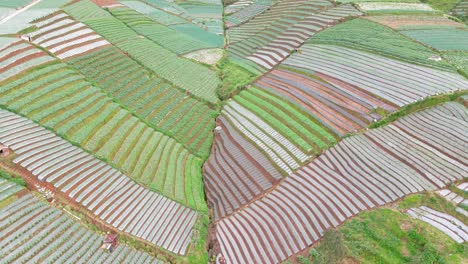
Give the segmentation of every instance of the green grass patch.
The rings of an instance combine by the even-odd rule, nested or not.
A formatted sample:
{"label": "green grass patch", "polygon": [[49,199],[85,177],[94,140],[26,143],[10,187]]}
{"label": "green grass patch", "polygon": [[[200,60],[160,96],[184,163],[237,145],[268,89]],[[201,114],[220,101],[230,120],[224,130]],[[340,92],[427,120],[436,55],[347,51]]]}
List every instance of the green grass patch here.
{"label": "green grass patch", "polygon": [[219,77],[221,80],[221,85],[218,86],[217,93],[218,97],[222,100],[225,100],[232,97],[253,81],[257,76],[244,68],[236,64],[231,61],[226,57],[225,57],[219,61],[217,65]]}
{"label": "green grass patch", "polygon": [[336,230],[332,229],[325,232],[319,244],[304,255],[296,257],[295,263],[306,264],[370,263],[412,263],[417,264],[464,263],[467,257],[467,243],[459,244],[434,227],[422,221],[413,218],[405,213],[407,209],[424,205],[431,208],[454,216],[460,219],[464,219],[461,215],[455,212],[455,206],[441,197],[433,193],[422,193],[407,197],[395,207],[389,208],[384,208],[363,212],[351,220],[346,222]]}

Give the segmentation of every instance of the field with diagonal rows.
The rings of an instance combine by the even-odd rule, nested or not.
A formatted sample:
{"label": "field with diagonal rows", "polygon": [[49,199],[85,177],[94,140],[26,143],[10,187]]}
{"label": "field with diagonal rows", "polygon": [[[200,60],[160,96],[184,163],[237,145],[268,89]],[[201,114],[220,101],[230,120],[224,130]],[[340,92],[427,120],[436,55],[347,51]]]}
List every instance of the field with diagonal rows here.
{"label": "field with diagonal rows", "polygon": [[455,0],[0,0],[0,263],[98,263],[245,264],[466,263],[468,259],[468,1]]}

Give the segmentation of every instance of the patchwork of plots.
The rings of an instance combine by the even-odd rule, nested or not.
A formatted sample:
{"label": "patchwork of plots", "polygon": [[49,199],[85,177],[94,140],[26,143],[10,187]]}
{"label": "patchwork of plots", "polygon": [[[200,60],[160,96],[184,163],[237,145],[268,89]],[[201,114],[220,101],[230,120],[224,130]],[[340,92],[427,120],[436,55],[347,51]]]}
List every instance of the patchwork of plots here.
{"label": "patchwork of plots", "polygon": [[193,226],[199,214],[192,210],[138,185],[120,172],[29,120],[1,109],[0,114],[1,125],[0,130],[0,141],[14,151],[17,156],[12,162],[25,168],[41,181],[49,182],[58,190],[83,206],[98,218],[124,232],[148,241],[156,245],[179,254],[184,254],[190,241]]}
{"label": "patchwork of plots", "polygon": [[[151,75],[149,71],[101,38],[92,30],[63,13],[56,13],[47,19],[37,23],[39,30],[30,34],[34,43],[39,44],[61,58],[68,57],[67,63],[72,65],[87,77],[95,82],[109,94],[159,130],[166,134],[171,136],[183,144],[197,156],[206,157],[209,151],[212,139],[212,131],[214,124],[215,111],[211,109],[206,105],[189,96],[163,79]],[[75,47],[73,43],[74,35],[78,35],[80,43]],[[86,36],[90,36],[92,40],[89,44]]]}
{"label": "patchwork of plots", "polygon": [[201,159],[193,155],[179,143],[173,139],[161,133],[156,131],[123,107],[115,102],[99,89],[90,85],[83,77],[62,63],[53,63],[32,69],[13,79],[9,79],[3,82],[0,89],[0,103],[8,109],[21,114],[45,127],[49,128],[61,136],[115,166],[137,181],[163,194],[192,208],[204,211],[206,207],[203,199],[201,170],[198,166],[202,163]]}
{"label": "patchwork of plots", "polygon": [[31,27],[31,21],[48,15],[53,12],[57,11],[60,6],[64,4],[64,1],[60,0],[43,0],[39,1],[27,0],[22,0],[16,1],[2,1],[0,4],[0,34],[15,34],[24,29]]}
{"label": "patchwork of plots", "polygon": [[360,15],[360,12],[350,5],[343,5],[336,7],[331,6],[329,1],[280,1],[271,7],[266,11],[253,18],[247,22],[237,27],[230,28],[227,33],[228,37],[229,45],[228,51],[233,60],[237,62],[241,65],[253,71],[260,72],[265,72],[271,69],[282,61],[301,45],[306,40],[319,31],[349,17]]}
{"label": "patchwork of plots", "polygon": [[[468,29],[465,24],[459,23],[442,16],[423,16],[393,15],[381,15],[377,16],[370,16],[366,18],[392,28],[396,30],[411,40],[423,44],[428,47],[432,48],[434,54],[430,56],[426,53],[417,52],[421,55],[415,61],[426,64],[438,67],[449,65],[453,68],[455,68],[460,72],[468,73],[467,60],[468,48],[466,44],[468,35]],[[413,52],[413,58],[418,53]],[[434,53],[435,49],[439,53]]]}
{"label": "patchwork of plots", "polygon": [[76,222],[72,220],[65,214],[58,209],[54,208],[39,200],[31,194],[28,193],[0,209],[0,224],[1,242],[0,257],[3,263],[22,263],[26,262],[39,263],[63,263],[71,260],[86,263],[163,263],[146,253],[134,250],[125,245],[121,244],[110,254],[107,250],[100,249],[102,237]]}
{"label": "patchwork of plots", "polygon": [[439,212],[430,208],[422,206],[418,208],[413,208],[409,209],[407,213],[411,216],[415,218],[423,221],[433,226],[441,231],[454,240],[459,243],[463,243],[468,241],[468,227],[464,223],[452,216],[444,213]]}
{"label": "patchwork of plots", "polygon": [[446,71],[442,71],[412,64],[361,51],[333,45],[310,44],[306,44],[301,47],[301,51],[294,54],[282,64],[286,66],[291,66],[322,73],[359,87],[381,98],[400,106],[415,102],[429,95],[468,89],[468,81],[460,75]]}
{"label": "patchwork of plots", "polygon": [[272,93],[278,97],[287,101],[294,106],[303,108],[307,113],[316,118],[322,125],[327,127],[339,136],[343,136],[356,131],[367,126],[374,121],[382,118],[377,112],[380,110],[388,112],[394,112],[397,108],[395,105],[378,98],[354,85],[346,82],[346,80],[335,78],[319,72],[312,72],[299,67],[287,66],[280,65],[281,67],[272,71],[257,81],[255,86],[266,92]]}
{"label": "patchwork of plots", "polygon": [[126,7],[110,8],[110,12],[116,17],[138,33],[144,36],[165,48],[177,54],[185,54],[197,50],[213,48],[222,48],[223,43],[221,37],[212,33],[207,32],[204,34],[199,36],[193,35],[193,37],[163,24],[158,23],[138,12],[132,9]]}
{"label": "patchwork of plots", "polygon": [[[141,0],[145,3],[162,11],[153,13],[153,16],[158,17],[163,17],[168,15],[178,16],[190,22],[186,24],[192,24],[198,27],[200,27],[209,32],[219,35],[223,35],[222,10],[223,10],[222,1],[218,0],[201,0],[181,1],[177,2],[168,0]],[[124,1],[125,5],[127,1]]]}
{"label": "patchwork of plots", "polygon": [[213,136],[214,120],[217,113],[205,104],[189,96],[173,85],[163,79],[153,76],[143,67],[114,47],[109,47],[68,61],[68,63],[99,85],[103,89],[122,104],[126,106],[139,117],[143,119],[165,134],[174,138],[197,156],[206,157],[209,152]]}
{"label": "patchwork of plots", "polygon": [[390,58],[404,61],[409,63],[422,65],[448,71],[453,71],[451,64],[444,60],[440,60],[440,54],[432,49],[415,41],[392,29],[415,29],[433,27],[460,26],[460,24],[443,17],[418,16],[417,19],[413,16],[381,15],[383,16],[370,16],[350,20],[329,28],[313,36],[307,43],[340,46],[378,54]]}
{"label": "patchwork of plots", "polygon": [[[460,104],[449,104],[432,108],[403,118],[385,127],[347,138],[284,180],[273,190],[263,197],[218,222],[216,232],[223,256],[231,263],[277,263],[302,250],[318,240],[326,229],[337,226],[350,217],[364,210],[389,203],[412,193],[445,187],[448,183],[463,179],[468,169],[467,151],[464,147],[467,143],[463,133],[468,127],[466,109]],[[446,111],[463,113],[465,119],[460,118]]]}
{"label": "patchwork of plots", "polygon": [[216,90],[219,83],[219,79],[216,73],[212,70],[204,66],[190,60],[180,57],[176,54],[147,38],[142,37],[130,28],[123,22],[88,0],[84,0],[67,6],[62,9],[75,19],[87,25],[97,33],[123,51],[129,56],[151,70],[159,76],[169,81],[203,101],[215,103],[219,100],[216,96]]}

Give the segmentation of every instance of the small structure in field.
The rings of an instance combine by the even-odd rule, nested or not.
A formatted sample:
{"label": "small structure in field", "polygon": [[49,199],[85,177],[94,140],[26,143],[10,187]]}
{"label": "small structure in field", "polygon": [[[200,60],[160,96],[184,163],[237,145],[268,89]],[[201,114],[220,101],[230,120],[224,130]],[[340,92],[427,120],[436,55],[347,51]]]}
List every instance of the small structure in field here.
{"label": "small structure in field", "polygon": [[107,234],[102,243],[101,248],[107,250],[111,253],[112,253],[114,249],[118,246],[118,239],[116,234]]}
{"label": "small structure in field", "polygon": [[10,153],[10,149],[6,146],[2,144],[0,144],[0,157],[7,157]]}

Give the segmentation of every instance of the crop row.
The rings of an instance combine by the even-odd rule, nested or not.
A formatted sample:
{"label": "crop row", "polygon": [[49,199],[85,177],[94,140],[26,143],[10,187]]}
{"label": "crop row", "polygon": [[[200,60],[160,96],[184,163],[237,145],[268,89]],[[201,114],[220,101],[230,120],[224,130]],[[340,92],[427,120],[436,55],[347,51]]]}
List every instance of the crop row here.
{"label": "crop row", "polygon": [[[240,210],[218,222],[216,233],[224,257],[231,263],[277,263],[315,243],[327,229],[338,226],[344,221],[364,210],[387,204],[415,192],[437,189],[464,178],[468,167],[466,143],[464,132],[468,126],[467,122],[452,115],[444,113],[439,106],[403,118],[390,125],[363,134],[347,138],[284,180],[271,192]],[[463,105],[458,104],[456,108],[463,109]]]}
{"label": "crop row", "polygon": [[230,3],[225,6],[224,14],[227,15],[229,15],[237,12],[253,4],[262,1],[248,0],[238,0],[240,1],[235,1]]}
{"label": "crop row", "polygon": [[60,263],[71,260],[83,262],[94,263],[132,262],[138,260],[142,263],[163,263],[145,253],[134,250],[125,245],[119,245],[111,254],[99,248],[103,238],[83,226],[67,218],[67,216],[59,210],[45,205],[30,194],[28,194],[1,209],[2,221],[1,219],[0,230],[2,236],[0,253],[1,263],[23,263],[27,261],[34,263]]}
{"label": "crop row", "polygon": [[215,219],[219,219],[234,212],[242,206],[272,187],[282,178],[282,174],[271,162],[265,154],[258,150],[256,146],[247,140],[222,116],[218,117],[218,127],[222,130],[217,130],[212,153],[204,166],[204,175],[206,192],[209,200],[214,206]]}
{"label": "crop row", "polygon": [[240,41],[250,43],[252,38],[260,42],[270,40],[279,34],[283,32],[292,25],[295,24],[313,13],[317,12],[322,9],[331,6],[330,1],[320,0],[316,1],[308,0],[289,0],[285,1],[279,1],[273,5],[266,11],[258,15],[237,27],[230,28],[227,33],[230,46]]}
{"label": "crop row", "polygon": [[[142,171],[141,168],[153,168],[156,164],[150,163],[160,159],[166,161],[169,157],[174,158],[175,153],[180,150],[184,159],[192,160],[197,158],[183,149],[182,145],[171,138],[154,130],[116,103],[112,102],[108,96],[85,81],[82,76],[71,70],[65,64],[54,64],[31,72],[14,81],[3,83],[0,89],[0,103],[9,109],[26,116],[30,119],[52,130],[58,134],[117,167],[134,179],[171,198],[196,209],[204,210],[203,194],[195,193],[201,197],[193,197],[193,190],[186,188],[186,180],[194,183],[187,187],[198,188],[202,183],[202,177],[200,172],[187,170],[182,164],[174,162],[162,162],[158,170],[149,170]],[[167,149],[163,152],[155,152],[155,148]]]}
{"label": "crop row", "polygon": [[[0,114],[2,125],[0,132],[0,141],[10,147],[17,156],[13,162],[25,168],[40,180],[51,183],[54,187],[92,212],[96,217],[126,233],[149,241],[156,245],[177,253],[184,254],[190,241],[193,226],[198,214],[194,211],[136,184],[125,175],[87,153],[65,141],[49,131],[26,119],[6,111],[2,110]],[[179,230],[173,232],[169,230]]]}
{"label": "crop row", "polygon": [[468,1],[465,0],[461,0],[451,11],[452,14],[457,16],[461,16],[463,17],[468,15]]}
{"label": "crop row", "polygon": [[[242,1],[238,1],[226,7],[225,11],[228,15],[225,20],[228,28],[239,25],[248,21],[249,20],[271,8],[272,5],[276,4],[276,1],[272,0],[263,0],[259,1],[255,1],[253,4],[252,1],[245,1],[246,3],[241,5],[237,2],[244,2]],[[228,14],[232,12],[234,14]]]}
{"label": "crop row", "polygon": [[292,143],[290,139],[280,133],[269,124],[235,101],[231,100],[224,108],[222,115],[247,138],[252,141],[267,154],[272,161],[289,175],[292,171],[300,167],[301,164],[310,158],[310,156]]}
{"label": "crop row", "polygon": [[[96,19],[84,22],[99,34],[125,52],[131,57],[138,61],[161,77],[171,82],[197,97],[215,104],[218,100],[216,94],[216,90],[219,83],[219,79],[216,73],[210,69],[184,58],[180,58],[174,53],[162,47],[148,39],[142,37],[128,27],[123,22],[112,16],[104,19]],[[63,9],[76,19],[80,20],[81,16],[73,7],[77,4],[73,4]],[[96,12],[106,12],[95,5],[88,3],[87,8],[101,10]]]}
{"label": "crop row", "polygon": [[353,85],[399,106],[415,102],[425,97],[436,94],[458,90],[468,89],[468,82],[461,76],[453,73],[441,71],[394,60],[377,55],[347,48],[330,45],[316,45],[306,44],[301,47],[300,52],[294,54],[283,62],[283,65],[298,67],[324,74]]}
{"label": "crop row", "polygon": [[182,54],[197,50],[219,47],[220,46],[194,38],[178,31],[165,25],[159,24],[154,22],[147,17],[131,9],[124,7],[120,8],[114,8],[110,10],[113,15],[138,33],[146,37],[165,48],[177,54]]}
{"label": "crop row", "polygon": [[23,187],[19,185],[2,178],[0,178],[0,201],[4,200],[14,194],[23,189]]}
{"label": "crop row", "polygon": [[417,208],[413,208],[409,209],[407,213],[411,216],[415,218],[423,221],[433,226],[441,231],[454,240],[459,243],[463,243],[468,241],[468,227],[461,221],[452,216],[432,209],[424,206]]}
{"label": "crop row", "polygon": [[448,201],[455,203],[456,205],[460,204],[467,205],[468,207],[468,199],[464,199],[463,197],[452,191],[448,189],[443,189],[436,192],[443,197]]}
{"label": "crop row", "polygon": [[110,45],[110,43],[95,33],[85,25],[63,15],[63,13],[56,13],[56,14],[45,20],[39,22],[38,30],[29,34],[32,39],[32,42],[47,49],[52,53],[61,59],[65,59],[74,56],[82,54]]}
{"label": "crop row", "polygon": [[[274,28],[270,33],[268,29],[261,34],[267,34],[267,32],[275,37],[260,46],[255,48],[246,58],[256,63],[260,66],[267,70],[271,69],[286,58],[294,51],[298,49],[305,41],[317,32],[337,23],[349,17],[361,15],[361,13],[351,5],[340,5],[342,6],[328,9],[319,13],[306,16],[301,20],[291,25],[278,34],[277,35]],[[242,41],[236,48],[243,51],[243,52],[252,50],[248,47],[246,48]]]}
{"label": "crop row", "polygon": [[121,1],[124,5],[138,12],[139,13],[143,14],[157,22],[165,25],[169,25],[182,24],[187,23],[187,21],[180,17],[161,10],[153,7],[143,2],[137,1]]}
{"label": "crop row", "polygon": [[312,74],[295,67],[274,70],[256,82],[255,86],[285,99],[290,103],[302,108],[310,115],[316,118],[319,122],[328,127],[341,136],[353,132],[367,126],[372,122],[381,118],[381,116],[375,112],[378,108],[388,111],[395,111],[395,107],[347,83],[322,74],[317,74],[310,76]]}
{"label": "crop row", "polygon": [[214,111],[204,104],[186,95],[170,84],[159,78],[150,75],[145,69],[114,47],[111,47],[79,57],[67,62],[72,65],[87,77],[94,81],[109,94],[152,125],[156,127],[166,134],[176,139],[198,156],[207,156],[212,139],[212,130],[214,126]]}
{"label": "crop row", "polygon": [[18,41],[8,45],[0,50],[0,82],[22,72],[29,69],[34,67],[54,60],[54,58],[50,56],[42,50],[36,49],[22,41]]}
{"label": "crop row", "polygon": [[449,28],[447,29],[409,30],[404,30],[400,32],[420,42],[439,50],[446,51],[468,51],[468,45],[465,44],[468,43],[468,30],[459,28]]}

